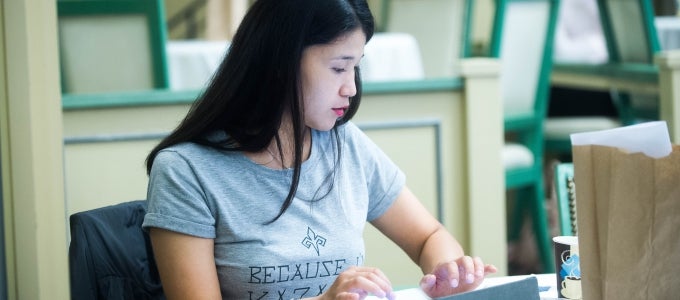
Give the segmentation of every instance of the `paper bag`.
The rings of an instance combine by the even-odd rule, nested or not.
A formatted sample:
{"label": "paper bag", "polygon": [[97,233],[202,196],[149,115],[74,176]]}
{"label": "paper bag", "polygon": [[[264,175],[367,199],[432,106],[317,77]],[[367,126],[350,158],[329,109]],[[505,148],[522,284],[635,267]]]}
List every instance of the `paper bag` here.
{"label": "paper bag", "polygon": [[673,146],[671,154],[661,158],[653,158],[641,153],[633,153],[614,147],[594,145],[574,145],[573,150],[574,174],[576,186],[577,215],[581,268],[583,300],[630,299],[680,299],[680,146]]}

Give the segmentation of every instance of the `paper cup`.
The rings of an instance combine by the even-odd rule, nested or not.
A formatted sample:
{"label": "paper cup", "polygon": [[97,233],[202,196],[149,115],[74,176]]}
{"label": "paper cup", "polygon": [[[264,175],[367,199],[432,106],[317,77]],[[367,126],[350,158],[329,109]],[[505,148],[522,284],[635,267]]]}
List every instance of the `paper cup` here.
{"label": "paper cup", "polygon": [[557,284],[558,298],[574,299],[582,299],[580,263],[578,243],[578,238],[575,236],[558,236],[553,238],[554,251],[555,255],[555,265]]}

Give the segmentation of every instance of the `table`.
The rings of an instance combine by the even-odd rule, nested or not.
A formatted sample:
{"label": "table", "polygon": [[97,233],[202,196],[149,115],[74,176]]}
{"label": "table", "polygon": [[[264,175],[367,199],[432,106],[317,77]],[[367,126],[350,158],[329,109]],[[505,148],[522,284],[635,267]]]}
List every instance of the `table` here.
{"label": "table", "polygon": [[[486,278],[483,284],[479,288],[479,289],[512,282],[526,278],[531,276],[535,276],[538,282],[539,289],[540,293],[539,294],[540,298],[545,300],[560,299],[557,297],[556,280],[556,276],[553,272],[548,274],[526,275],[491,277]],[[418,288],[411,288],[397,291],[396,292],[397,299],[422,300],[432,300],[428,297]],[[381,298],[378,298],[370,295],[366,300],[377,300]]]}

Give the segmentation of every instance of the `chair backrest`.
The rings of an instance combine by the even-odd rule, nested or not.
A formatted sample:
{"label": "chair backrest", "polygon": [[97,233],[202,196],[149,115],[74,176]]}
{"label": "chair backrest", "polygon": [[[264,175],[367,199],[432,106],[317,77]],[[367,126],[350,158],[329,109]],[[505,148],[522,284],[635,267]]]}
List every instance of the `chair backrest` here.
{"label": "chair backrest", "polygon": [[654,64],[653,59],[654,54],[660,51],[660,47],[654,21],[654,10],[651,0],[598,0],[598,6],[609,53],[610,61],[615,62],[631,63]]}
{"label": "chair backrest", "polygon": [[[638,69],[643,68],[655,70],[654,55],[661,50],[655,24],[654,8],[651,0],[597,0],[600,16],[609,54],[609,61],[613,63],[631,65]],[[624,124],[631,124],[636,122],[640,119],[651,120],[659,120],[658,103],[658,95],[638,94],[621,94],[617,103],[620,117]]]}
{"label": "chair backrest", "polygon": [[168,79],[165,50],[166,32],[163,0],[118,0],[114,1],[100,0],[57,0],[62,87],[62,93],[91,93],[136,90],[145,90],[168,87]]}
{"label": "chair backrest", "polygon": [[552,66],[552,47],[557,16],[558,4],[556,0],[497,0],[490,45],[490,56],[500,58],[502,63],[501,78],[504,112],[506,119],[515,116],[534,116],[536,123],[542,125],[543,117],[546,113]]}
{"label": "chair backrest", "polygon": [[415,37],[419,45],[426,77],[449,77],[458,75],[458,67],[460,58],[470,56],[469,30],[473,0],[382,0],[381,13],[382,19],[379,28],[383,27],[386,32],[400,32],[407,33]]}
{"label": "chair backrest", "polygon": [[554,168],[554,182],[557,204],[557,208],[560,231],[562,235],[577,235],[576,207],[574,174],[573,163],[557,163]]}
{"label": "chair backrest", "polygon": [[138,200],[76,213],[70,216],[70,225],[71,241],[69,247],[69,257],[71,296],[73,300],[114,299],[165,299],[160,281],[148,235],[141,227],[146,211],[146,200]]}

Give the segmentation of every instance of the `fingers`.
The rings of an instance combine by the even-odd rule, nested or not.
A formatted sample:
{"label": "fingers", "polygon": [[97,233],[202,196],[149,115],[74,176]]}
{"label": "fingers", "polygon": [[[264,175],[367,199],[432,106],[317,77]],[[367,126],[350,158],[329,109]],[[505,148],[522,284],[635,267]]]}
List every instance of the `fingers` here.
{"label": "fingers", "polygon": [[[475,268],[476,263],[475,259],[469,256],[465,256],[458,260],[459,268],[459,275],[460,281],[464,282],[467,284],[475,283],[474,282],[477,276],[475,271],[476,267]],[[481,261],[481,259],[478,260]]]}
{"label": "fingers", "polygon": [[481,258],[477,257],[464,256],[450,262],[438,264],[432,273],[426,275],[421,279],[420,286],[423,291],[431,297],[439,297],[462,292],[472,290],[481,284],[486,274],[498,272],[496,267],[490,264],[485,265]]}
{"label": "fingers", "polygon": [[497,272],[498,270],[495,265],[490,264],[486,264],[488,265],[485,265],[484,270],[485,274],[492,274]]}
{"label": "fingers", "polygon": [[391,283],[382,271],[376,268],[364,267],[351,267],[339,275],[334,284],[337,292],[335,299],[347,300],[362,299],[371,294],[375,295],[376,297],[394,299]]}
{"label": "fingers", "polygon": [[335,300],[359,300],[361,299],[359,295],[355,293],[343,292],[341,293],[340,293],[335,296]]}

